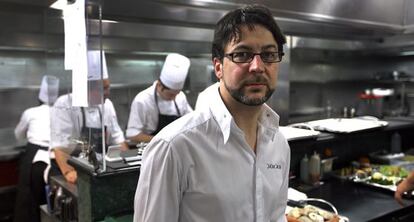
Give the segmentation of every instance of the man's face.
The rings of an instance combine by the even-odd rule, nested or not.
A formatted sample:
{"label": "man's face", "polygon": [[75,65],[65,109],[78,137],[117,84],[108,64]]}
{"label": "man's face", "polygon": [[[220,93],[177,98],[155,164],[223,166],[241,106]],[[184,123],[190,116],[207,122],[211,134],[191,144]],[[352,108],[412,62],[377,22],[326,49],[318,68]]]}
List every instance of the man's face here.
{"label": "man's face", "polygon": [[176,96],[180,93],[180,90],[177,90],[171,89],[165,86],[158,80],[157,85],[156,83],[157,91],[163,100],[174,100]]}
{"label": "man's face", "polygon": [[[254,106],[260,105],[267,101],[272,94],[276,87],[277,81],[277,75],[279,67],[279,63],[265,63],[260,57],[260,55],[255,55],[250,63],[236,63],[232,61],[231,57],[225,56],[222,63],[218,58],[214,59],[214,66],[217,76],[221,81],[220,91],[225,100],[229,95],[237,101],[245,105]],[[235,42],[234,39],[225,47],[224,54],[239,52],[251,52],[255,53],[270,52],[275,52],[279,51],[277,44],[271,32],[262,26],[256,25],[253,30],[249,30],[246,26],[241,28],[241,37],[239,42]]]}
{"label": "man's face", "polygon": [[110,92],[110,80],[108,79],[104,79],[103,81],[99,80],[92,80],[88,81],[89,86],[88,100],[90,105],[96,105],[101,103],[102,94],[101,93],[102,85],[103,87],[103,98],[105,99],[109,98]]}
{"label": "man's face", "polygon": [[110,92],[110,80],[108,79],[104,79],[103,82],[104,100],[105,99],[109,98]]}

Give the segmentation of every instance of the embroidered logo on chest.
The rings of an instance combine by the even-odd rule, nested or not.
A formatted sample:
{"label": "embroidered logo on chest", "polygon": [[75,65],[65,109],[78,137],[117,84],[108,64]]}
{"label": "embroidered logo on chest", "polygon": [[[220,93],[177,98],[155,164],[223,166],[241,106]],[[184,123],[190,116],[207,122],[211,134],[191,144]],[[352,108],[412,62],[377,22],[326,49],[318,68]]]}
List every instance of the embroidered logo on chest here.
{"label": "embroidered logo on chest", "polygon": [[272,163],[267,163],[267,169],[279,169],[279,171],[282,167],[280,164]]}

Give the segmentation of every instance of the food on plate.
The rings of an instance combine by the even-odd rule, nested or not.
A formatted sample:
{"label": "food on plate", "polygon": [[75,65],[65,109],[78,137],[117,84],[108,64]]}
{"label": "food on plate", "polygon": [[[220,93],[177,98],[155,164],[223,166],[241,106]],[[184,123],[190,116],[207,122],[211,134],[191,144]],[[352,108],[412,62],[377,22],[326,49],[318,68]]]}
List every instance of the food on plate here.
{"label": "food on plate", "polygon": [[400,166],[388,165],[381,165],[379,168],[379,172],[386,176],[391,176],[404,178],[408,176],[408,171],[404,168]]}
{"label": "food on plate", "polygon": [[378,184],[383,185],[392,185],[395,183],[387,177],[380,173],[376,172],[371,176],[371,177],[369,181],[369,182]]}
{"label": "food on plate", "polygon": [[300,208],[296,207],[293,208],[288,212],[287,217],[289,222],[341,222],[345,221],[333,213],[327,211],[310,205],[306,205],[304,208]]}
{"label": "food on plate", "polygon": [[308,215],[309,219],[313,220],[311,221],[320,222],[324,222],[324,218],[322,216],[315,212],[310,212]]}
{"label": "food on plate", "polygon": [[383,178],[383,174],[379,173],[380,172],[375,172],[372,176],[371,178],[377,180],[382,179]]}
{"label": "food on plate", "polygon": [[347,167],[334,171],[339,178],[348,179],[355,182],[377,187],[379,187],[393,191],[395,191],[397,185],[400,183],[408,176],[409,172],[407,169],[402,166],[392,165],[381,165],[371,164],[370,167],[364,167],[360,165],[357,167],[354,163],[353,166]]}
{"label": "food on plate", "polygon": [[370,183],[375,183],[377,184],[389,186],[396,185],[402,181],[408,175],[408,171],[404,168],[399,166],[387,165],[382,165],[378,167],[378,171],[372,174],[369,180]]}
{"label": "food on plate", "polygon": [[357,170],[355,174],[356,177],[360,179],[364,179],[368,177],[368,173],[366,171],[362,170]]}
{"label": "food on plate", "polygon": [[395,176],[387,176],[381,173],[377,172],[375,172],[371,177],[369,181],[369,182],[374,183],[376,183],[382,185],[397,185],[403,178]]}

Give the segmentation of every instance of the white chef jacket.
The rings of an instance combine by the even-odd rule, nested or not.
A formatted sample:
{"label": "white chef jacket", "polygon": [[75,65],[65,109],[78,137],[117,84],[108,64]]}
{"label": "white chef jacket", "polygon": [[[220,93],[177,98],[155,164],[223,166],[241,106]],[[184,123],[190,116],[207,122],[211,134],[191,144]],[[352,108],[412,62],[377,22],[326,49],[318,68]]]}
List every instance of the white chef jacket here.
{"label": "white chef jacket", "polygon": [[[132,137],[138,135],[139,133],[152,134],[157,129],[158,121],[158,115],[157,104],[154,98],[154,92],[156,85],[156,80],[151,86],[137,94],[132,102],[130,112],[126,134],[127,137]],[[178,115],[174,102],[174,100],[165,100],[160,97],[157,92],[158,100],[158,106],[161,114],[170,115]],[[181,116],[193,111],[191,107],[188,103],[185,95],[182,91],[175,97],[175,101],[180,112]]]}
{"label": "white chef jacket", "polygon": [[259,222],[279,222],[286,221],[285,210],[287,202],[288,178],[290,163],[290,149],[286,139],[278,129],[279,116],[265,104],[259,121],[256,154],[247,143],[241,130],[235,123],[231,115],[222,101],[218,91],[212,90],[210,96],[211,101],[208,107],[189,114],[177,120],[160,131],[149,144],[144,152],[142,166],[135,196],[134,209],[134,222],[169,222],[173,221],[186,222],[205,222],[209,221],[232,222],[240,221]]}
{"label": "white chef jacket", "polygon": [[[52,110],[51,127],[52,132],[51,141],[51,148],[60,147],[67,147],[74,142],[70,139],[79,139],[83,123],[82,111],[80,107],[73,107],[71,100],[72,99],[71,94],[67,94],[58,98],[55,103]],[[118,123],[115,109],[112,102],[108,99],[106,99],[104,105],[105,110],[102,113],[102,105],[88,107],[84,107],[84,111],[86,119],[86,126],[89,127],[100,128],[101,126],[100,115],[104,115],[104,125],[107,126],[107,130],[109,137],[109,144],[118,144],[124,142],[125,140],[123,133]]]}
{"label": "white chef jacket", "polygon": [[17,139],[22,140],[27,139],[28,142],[37,145],[45,147],[49,147],[50,135],[50,107],[46,104],[44,104],[39,106],[30,108],[24,111],[21,117],[20,121],[16,127],[14,132]]}
{"label": "white chef jacket", "polygon": [[[30,108],[24,111],[19,122],[14,131],[17,140],[22,140],[27,139],[28,142],[36,145],[48,148],[51,136],[50,131],[50,106],[46,104],[42,104],[42,105],[35,107]],[[38,161],[42,161],[49,165],[49,155],[47,151],[42,150],[38,150],[32,161],[34,163]]]}

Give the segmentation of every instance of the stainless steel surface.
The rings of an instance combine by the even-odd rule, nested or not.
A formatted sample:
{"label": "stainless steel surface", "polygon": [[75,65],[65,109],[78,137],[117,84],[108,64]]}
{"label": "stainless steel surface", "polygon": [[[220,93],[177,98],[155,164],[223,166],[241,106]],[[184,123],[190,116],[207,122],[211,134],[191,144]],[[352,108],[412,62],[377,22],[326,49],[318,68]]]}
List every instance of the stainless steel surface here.
{"label": "stainless steel surface", "polygon": [[290,99],[289,101],[290,82],[289,77],[291,62],[291,47],[292,41],[290,37],[287,38],[287,44],[285,48],[284,46],[285,55],[282,60],[279,67],[278,80],[277,84],[276,89],[271,98],[266,102],[271,108],[277,112],[280,117],[280,125],[284,126],[288,124],[289,114],[289,107]]}
{"label": "stainless steel surface", "polygon": [[[317,115],[323,114],[324,106],[327,100],[331,100],[333,108],[353,105],[354,96],[363,85],[355,87],[353,83],[340,85],[326,84],[335,81],[356,81],[370,78],[376,71],[391,70],[401,70],[410,73],[414,66],[410,57],[396,57],[414,51],[414,2],[409,0],[349,0],[345,1],[319,0],[296,0],[290,1],[275,0],[271,1],[256,1],[268,6],[285,33],[292,37],[286,49],[287,53],[281,66],[277,91],[268,104],[280,114],[282,125],[287,125],[289,111],[301,110],[306,107],[318,111]],[[112,94],[122,128],[126,125],[130,102],[137,92],[143,89],[158,77],[165,54],[171,52],[178,52],[190,57],[192,64],[185,91],[191,104],[195,103],[198,92],[211,83],[210,62],[210,50],[214,24],[227,11],[253,1],[241,0],[217,0],[213,1],[201,0],[140,0],[98,1],[88,1],[87,26],[89,48],[99,48],[97,2],[103,2],[103,47],[108,54],[108,66],[112,83]],[[0,101],[10,106],[2,109],[0,122],[6,127],[14,127],[22,111],[27,107],[36,105],[37,87],[42,74],[58,75],[66,92],[70,87],[71,77],[69,72],[63,70],[63,23],[61,11],[48,8],[54,0],[0,0]],[[341,96],[346,98],[339,103],[331,98]]]}
{"label": "stainless steel surface", "polygon": [[[132,0],[112,1],[105,1],[88,1],[89,37],[93,40],[97,33],[97,9],[96,2],[103,2],[103,30],[105,38],[104,42],[106,49],[130,53],[132,51],[147,51],[154,52],[165,51],[164,46],[176,41],[178,45],[170,50],[181,49],[180,51],[195,54],[203,54],[211,52],[207,43],[212,40],[212,28],[219,18],[228,11],[251,1],[221,0],[214,1],[196,0],[184,0],[136,1]],[[305,37],[314,37],[326,39],[356,40],[356,45],[363,45],[358,49],[373,48],[387,48],[401,45],[413,47],[413,43],[410,37],[414,32],[414,2],[407,0],[367,0],[363,1],[355,0],[339,1],[317,0],[301,0],[289,1],[276,0],[272,1],[258,1],[268,6],[286,34]],[[41,50],[62,50],[63,38],[59,37],[63,32],[63,25],[60,11],[48,8],[52,0],[19,1],[5,0],[0,0],[0,26],[3,33],[0,39],[0,47],[7,48]],[[392,41],[397,38],[399,43]],[[137,45],[133,41],[142,43]],[[192,44],[182,44],[188,42]]]}

